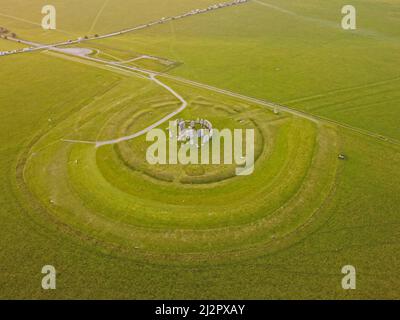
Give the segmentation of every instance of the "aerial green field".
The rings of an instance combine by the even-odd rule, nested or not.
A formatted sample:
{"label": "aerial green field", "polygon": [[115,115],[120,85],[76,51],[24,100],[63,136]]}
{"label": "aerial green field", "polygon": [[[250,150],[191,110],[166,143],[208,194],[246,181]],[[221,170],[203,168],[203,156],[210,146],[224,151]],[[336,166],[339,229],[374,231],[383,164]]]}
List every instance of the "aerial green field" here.
{"label": "aerial green field", "polygon": [[[340,26],[342,1],[253,0],[242,4],[170,21],[122,35],[43,50],[0,56],[1,83],[0,186],[0,299],[111,299],[399,299],[400,169],[400,28],[400,3],[388,0],[353,1],[358,13],[358,30],[344,31]],[[17,34],[17,39],[46,44],[93,34],[105,34],[211,5],[213,1],[108,0],[54,1],[59,18],[57,31],[43,31],[40,26],[42,1],[7,1],[0,6],[0,25]],[[255,129],[255,165],[253,174],[241,177],[235,174],[236,164],[204,164],[151,165],[146,159],[146,151],[151,144],[144,135],[120,140],[151,126],[161,119],[168,119],[156,126],[167,134],[168,120],[206,118],[218,129]],[[53,265],[57,271],[57,290],[42,290],[43,265]],[[357,290],[344,290],[341,284],[344,265],[353,265],[357,271]],[[28,45],[0,38],[0,51],[19,49]],[[75,53],[82,49],[91,49],[89,54]]]}

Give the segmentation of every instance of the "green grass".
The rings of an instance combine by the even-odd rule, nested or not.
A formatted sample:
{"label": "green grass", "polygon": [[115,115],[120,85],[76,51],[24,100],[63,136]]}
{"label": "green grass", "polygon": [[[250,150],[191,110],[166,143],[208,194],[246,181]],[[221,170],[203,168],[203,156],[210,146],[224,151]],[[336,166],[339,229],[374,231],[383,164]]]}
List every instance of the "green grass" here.
{"label": "green grass", "polygon": [[25,46],[15,42],[9,41],[2,39],[0,39],[0,51],[7,51],[24,48]]}
{"label": "green grass", "polygon": [[44,16],[41,13],[42,7],[49,4],[46,0],[33,0],[28,2],[24,0],[7,0],[2,2],[0,9],[0,26],[6,26],[22,38],[27,38],[33,41],[52,42],[91,35],[108,33],[143,24],[152,21],[160,19],[165,16],[171,16],[187,12],[193,9],[206,7],[215,3],[211,0],[170,0],[167,2],[161,2],[157,0],[138,0],[127,2],[123,0],[113,0],[109,1],[101,0],[71,1],[55,0],[50,3],[57,9],[57,30],[47,31],[43,30],[41,26],[41,22]]}
{"label": "green grass", "polygon": [[[179,102],[163,88],[130,72],[117,70],[63,54],[37,52],[0,58],[3,82],[0,88],[0,106],[3,120],[0,138],[0,216],[2,223],[0,238],[0,298],[130,298],[260,299],[275,298],[399,298],[399,242],[400,146],[327,122],[315,122],[284,112],[277,115],[264,107],[171,80],[164,80],[190,103],[181,116],[188,119],[202,117],[209,119],[218,128],[253,128],[256,132],[256,164],[254,174],[245,178],[232,175],[235,166],[151,166],[145,162],[145,152],[150,143],[142,138],[96,149],[93,145],[66,143],[62,139],[95,140],[112,139],[139,131],[179,107]],[[101,48],[101,58],[126,60],[142,54],[152,54],[184,63],[171,73],[258,97],[270,99],[341,122],[397,138],[398,99],[397,40],[397,5],[390,1],[360,2],[361,26],[366,30],[376,30],[375,36],[349,35],[330,27],[316,28],[309,18],[336,21],[335,11],[340,2],[335,0],[323,6],[311,1],[280,1],[279,5],[298,14],[297,18],[264,9],[254,3],[213,13],[111,40],[91,43],[91,48]],[[47,293],[40,288],[41,268],[48,263],[58,270],[57,290]],[[341,268],[349,263],[357,268],[357,291],[344,291],[341,287]],[[101,24],[105,29],[130,22],[107,15],[98,21],[110,21],[113,25]],[[69,30],[81,30],[88,20],[69,21]],[[144,19],[167,11],[161,6],[142,15]],[[14,7],[3,7],[2,11],[11,13],[23,3],[16,1]],[[12,49],[12,43],[1,40],[0,47]],[[388,12],[387,24],[377,16]],[[338,153],[346,154],[346,161],[338,160]],[[180,11],[184,3],[168,9]],[[26,35],[42,36],[32,29]],[[75,15],[77,3],[68,9]],[[117,17],[126,7],[113,12]],[[377,34],[386,36],[378,41]]]}

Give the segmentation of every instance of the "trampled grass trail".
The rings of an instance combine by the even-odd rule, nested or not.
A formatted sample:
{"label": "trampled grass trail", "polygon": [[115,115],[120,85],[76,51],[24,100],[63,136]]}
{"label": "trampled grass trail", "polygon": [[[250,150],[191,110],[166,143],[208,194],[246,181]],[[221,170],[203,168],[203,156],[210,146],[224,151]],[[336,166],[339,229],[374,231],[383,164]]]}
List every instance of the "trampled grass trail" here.
{"label": "trampled grass trail", "polygon": [[98,12],[88,32],[88,33],[92,33],[98,21],[105,9],[109,2],[109,0],[105,0],[102,6]]}

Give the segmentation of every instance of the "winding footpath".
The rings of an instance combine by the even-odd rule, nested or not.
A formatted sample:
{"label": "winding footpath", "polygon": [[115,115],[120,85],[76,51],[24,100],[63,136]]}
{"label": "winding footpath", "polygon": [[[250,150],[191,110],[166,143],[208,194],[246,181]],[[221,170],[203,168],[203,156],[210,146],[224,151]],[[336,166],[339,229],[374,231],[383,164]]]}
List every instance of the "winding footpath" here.
{"label": "winding footpath", "polygon": [[[64,139],[63,142],[77,143],[94,144],[96,148],[108,145],[116,144],[124,141],[128,141],[134,139],[138,137],[146,134],[174,117],[184,110],[188,106],[188,102],[178,93],[172,88],[156,78],[156,74],[150,71],[144,70],[134,67],[121,65],[116,62],[110,62],[103,60],[85,56],[86,55],[78,55],[77,56],[96,62],[108,65],[118,69],[125,69],[129,70],[133,72],[138,72],[143,73],[148,77],[145,77],[168,91],[181,102],[181,106],[173,112],[167,115],[158,121],[138,132],[131,135],[125,136],[110,140],[98,141],[87,141]],[[62,49],[58,49],[54,51],[62,52]]]}
{"label": "winding footpath", "polygon": [[187,101],[170,87],[157,79],[156,79],[155,75],[150,75],[150,79],[159,85],[163,87],[176,97],[182,104],[180,108],[173,112],[169,114],[155,123],[144,129],[134,134],[112,140],[104,141],[96,141],[96,148],[106,145],[110,145],[115,144],[133,139],[146,134],[169,120],[174,117],[185,109],[188,105]]}

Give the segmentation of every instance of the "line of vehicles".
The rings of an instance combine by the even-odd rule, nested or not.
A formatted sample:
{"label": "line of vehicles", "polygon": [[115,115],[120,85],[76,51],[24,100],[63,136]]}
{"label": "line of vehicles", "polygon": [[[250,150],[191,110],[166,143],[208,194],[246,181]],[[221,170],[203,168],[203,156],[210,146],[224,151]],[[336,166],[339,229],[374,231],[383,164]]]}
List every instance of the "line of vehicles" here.
{"label": "line of vehicles", "polygon": [[[29,47],[25,48],[17,49],[6,51],[0,51],[0,56],[3,56],[15,54],[28,52],[36,50],[41,49],[40,47],[35,47]],[[20,43],[24,43],[27,44],[26,42],[12,38],[13,39],[7,38],[9,39],[16,42]],[[5,39],[7,39],[6,37]]]}
{"label": "line of vehicles", "polygon": [[0,51],[0,56],[2,56],[14,54],[26,52],[32,51],[35,48],[25,48],[21,49],[16,49],[8,51]]}

